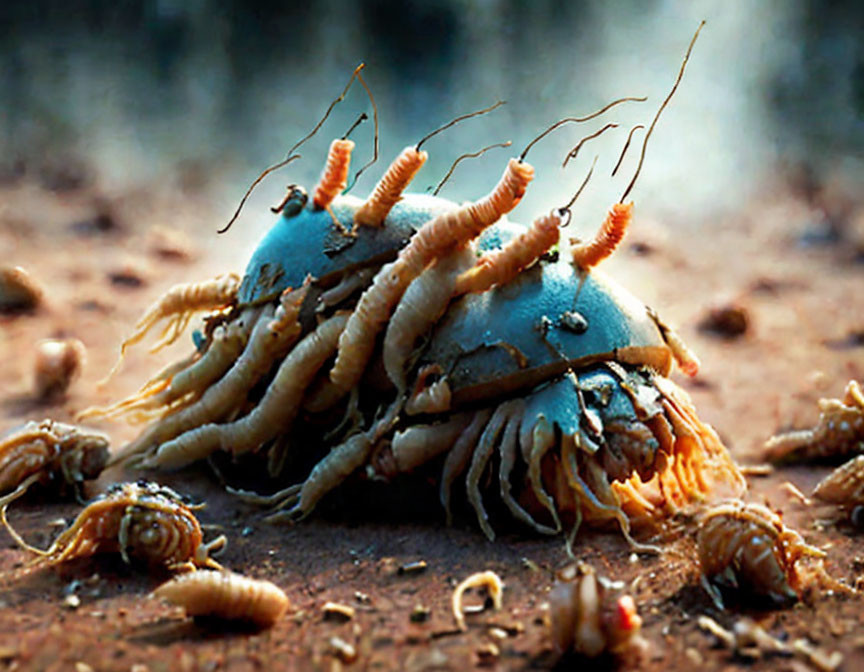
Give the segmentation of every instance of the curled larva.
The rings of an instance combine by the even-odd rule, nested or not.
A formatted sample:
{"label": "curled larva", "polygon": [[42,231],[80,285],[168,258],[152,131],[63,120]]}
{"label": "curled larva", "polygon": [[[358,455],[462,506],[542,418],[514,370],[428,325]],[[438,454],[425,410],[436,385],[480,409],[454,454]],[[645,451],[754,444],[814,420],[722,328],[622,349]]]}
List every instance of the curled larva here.
{"label": "curled larva", "polygon": [[346,187],[350,164],[351,153],[355,145],[353,141],[345,139],[334,139],[331,144],[325,169],[314,191],[313,200],[315,207],[322,209],[327,208],[332,202]]}
{"label": "curled larva", "polygon": [[251,623],[263,628],[270,627],[278,621],[290,606],[290,601],[282,589],[268,581],[254,579],[227,571],[198,570],[177,576],[160,586],[153,592],[154,596],[182,607],[189,616],[209,616],[227,620]]}
{"label": "curled larva", "polygon": [[549,595],[549,621],[551,640],[556,653],[560,657],[572,652],[587,657],[596,657],[605,652],[617,654],[642,642],[640,635],[642,620],[631,597],[613,589],[610,581],[597,577],[594,568],[581,563],[578,567],[569,567],[561,572]]}
{"label": "curled larva", "polygon": [[424,164],[429,155],[424,151],[418,151],[413,145],[404,149],[388,168],[374,189],[372,194],[358,209],[354,216],[354,222],[359,225],[376,226],[381,226],[392,208],[399,200],[403,191]]}
{"label": "curled larva", "polygon": [[460,583],[454,590],[452,597],[452,613],[459,629],[463,631],[467,630],[464,611],[462,604],[463,595],[468,588],[486,587],[493,602],[493,607],[496,611],[502,608],[503,589],[504,585],[499,576],[490,570],[473,574]]}
{"label": "curled larva", "polygon": [[593,240],[583,243],[573,241],[572,256],[573,264],[584,270],[588,270],[596,266],[610,255],[617,247],[621,241],[632,219],[633,202],[628,204],[620,203],[614,204]]}

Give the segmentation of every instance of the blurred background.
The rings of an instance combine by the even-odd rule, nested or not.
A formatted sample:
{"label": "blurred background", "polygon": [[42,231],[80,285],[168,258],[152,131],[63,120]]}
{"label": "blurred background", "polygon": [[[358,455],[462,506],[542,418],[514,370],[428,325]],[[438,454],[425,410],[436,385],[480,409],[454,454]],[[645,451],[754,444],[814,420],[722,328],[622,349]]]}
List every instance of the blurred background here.
{"label": "blurred background", "polygon": [[[632,176],[643,136],[639,133],[617,178],[609,175],[632,124],[649,124],[674,81],[684,52],[700,20],[707,20],[678,92],[656,127],[634,197],[641,211],[695,225],[785,182],[814,199],[828,182],[856,194],[864,168],[864,8],[856,1],[776,0],[727,3],[656,0],[553,2],[514,0],[324,0],[315,3],[196,0],[84,1],[8,0],[0,7],[0,178],[6,185],[30,181],[55,192],[95,189],[107,200],[143,185],[205,196],[214,217],[227,221],[250,181],[316,124],[359,62],[380,110],[380,160],[362,176],[353,193],[364,195],[401,148],[456,116],[506,99],[507,105],[437,136],[425,146],[431,158],[412,188],[420,191],[436,185],[458,155],[511,139],[513,146],[461,164],[441,194],[458,201],[477,198],[496,182],[505,161],[556,119],[590,112],[618,96],[648,96],[648,102],[622,105],[592,123],[566,126],[536,146],[529,158],[538,170],[535,185],[513,218],[525,221],[567,201],[598,154],[598,168],[578,214],[593,228]],[[364,90],[355,84],[316,137],[301,149],[302,158],[264,183],[247,206],[242,229],[255,239],[272,218],[266,208],[277,201],[288,181],[314,186],[331,139],[343,135],[360,112],[372,112]],[[563,158],[579,139],[611,121],[622,125],[586,145],[576,161],[561,169]],[[372,158],[372,122],[354,131],[356,167]]]}

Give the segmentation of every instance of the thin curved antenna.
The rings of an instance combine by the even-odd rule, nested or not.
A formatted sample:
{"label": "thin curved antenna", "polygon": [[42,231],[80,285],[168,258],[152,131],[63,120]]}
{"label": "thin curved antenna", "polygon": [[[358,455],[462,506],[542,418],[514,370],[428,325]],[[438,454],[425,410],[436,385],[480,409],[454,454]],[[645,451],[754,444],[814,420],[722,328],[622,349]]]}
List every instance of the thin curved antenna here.
{"label": "thin curved antenna", "polygon": [[[566,205],[559,209],[559,213],[563,213],[565,212],[570,213],[570,209],[586,187],[593,174],[599,155],[596,155],[594,159],[591,167],[578,190]],[[567,223],[562,225],[562,228],[568,224],[570,220],[568,216]]]}
{"label": "thin curved antenna", "polygon": [[599,136],[609,129],[618,127],[618,123],[609,123],[596,132],[588,135],[581,139],[577,145],[567,154],[562,164],[562,168],[566,168],[567,163],[572,159],[576,158],[583,145],[587,142]]}
{"label": "thin curved antenna", "polygon": [[417,144],[415,148],[418,152],[422,144],[437,134],[451,127],[464,120],[485,114],[494,110],[501,106],[505,105],[506,101],[499,100],[489,107],[457,117],[444,125],[434,130],[422,138]]}
{"label": "thin curved antenna", "polygon": [[688,47],[675,82],[671,90],[659,108],[644,138],[639,161],[636,171],[619,201],[623,203],[634,186],[642,167],[646,153],[647,145],[649,139],[662,112],[669,102],[676,91],[681,81],[688,61],[693,48],[701,30],[705,25],[705,19],[699,25]]}
{"label": "thin curved antenna", "polygon": [[572,117],[559,120],[536,137],[527,145],[519,157],[520,162],[524,161],[530,149],[539,141],[550,133],[566,123],[579,123],[593,119],[619,104],[626,102],[643,102],[647,101],[647,97],[625,97],[612,101],[600,109],[584,117]]}
{"label": "thin curved antenna", "polygon": [[644,125],[638,124],[631,129],[622,151],[616,164],[611,174],[612,177],[614,177],[621,165],[628,150],[635,132],[640,129],[644,129]]}
{"label": "thin curved antenna", "polygon": [[[239,216],[245,204],[255,187],[269,175],[287,165],[296,158],[300,158],[300,155],[294,155],[295,150],[316,134],[329,116],[334,107],[345,98],[355,78],[362,80],[360,73],[366,63],[360,63],[354,70],[341,94],[331,102],[322,118],[310,132],[288,150],[285,159],[265,169],[253,182],[247,190],[233,216],[225,226],[217,231],[218,235],[227,232]],[[376,114],[376,153],[377,151],[377,112]]]}
{"label": "thin curved antenna", "polygon": [[512,141],[507,141],[502,143],[497,143],[483,148],[475,152],[463,154],[454,161],[449,170],[442,180],[439,183],[433,192],[433,196],[437,196],[440,190],[452,175],[457,165],[463,160],[469,158],[474,158],[478,157],[487,151],[491,149],[500,147],[505,148],[512,145]]}
{"label": "thin curved antenna", "polygon": [[364,112],[359,115],[357,119],[348,130],[342,137],[341,139],[344,140],[348,139],[350,135],[360,124],[368,119],[368,115]]}
{"label": "thin curved antenna", "polygon": [[348,193],[356,183],[359,177],[364,171],[378,160],[379,154],[379,123],[378,110],[372,92],[360,74],[358,69],[355,73],[359,81],[365,90],[370,101],[373,111],[374,132],[373,151],[373,155],[372,159],[360,168],[354,176],[353,180],[342,193]]}

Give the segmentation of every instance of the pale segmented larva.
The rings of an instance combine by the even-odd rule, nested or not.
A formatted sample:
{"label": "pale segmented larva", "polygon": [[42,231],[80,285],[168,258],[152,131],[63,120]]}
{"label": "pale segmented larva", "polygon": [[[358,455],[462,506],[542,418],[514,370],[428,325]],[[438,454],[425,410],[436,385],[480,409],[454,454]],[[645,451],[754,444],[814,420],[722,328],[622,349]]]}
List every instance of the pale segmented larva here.
{"label": "pale segmented larva", "polygon": [[208,616],[235,621],[249,622],[263,628],[270,627],[290,608],[290,601],[282,589],[268,581],[254,579],[227,571],[197,570],[176,577],[158,587],[153,595],[183,608],[189,616]]}
{"label": "pale segmented larva", "polygon": [[355,145],[353,141],[346,139],[334,139],[331,144],[326,165],[313,194],[314,205],[319,209],[326,209],[332,202],[346,187],[350,164],[351,153]]}
{"label": "pale segmented larva", "polygon": [[375,344],[376,336],[388,319],[392,310],[410,283],[433,261],[452,249],[468,242],[515,207],[522,198],[534,172],[530,165],[511,159],[504,174],[495,189],[483,199],[438,216],[422,226],[403,249],[395,261],[384,266],[376,276],[371,287],[362,295],[340,339],[337,358],[330,373],[330,379],[340,393],[345,393],[356,385],[364,370]]}
{"label": "pale segmented larva", "polygon": [[472,292],[483,292],[495,285],[503,284],[514,278],[522,270],[534,262],[558,242],[561,217],[554,212],[546,216],[538,218],[529,229],[509,242],[502,248],[483,255],[472,269],[462,274],[457,280],[455,290],[456,295]]}
{"label": "pale segmented larva", "polygon": [[413,145],[404,149],[388,168],[374,189],[372,194],[355,213],[354,220],[355,224],[370,226],[381,226],[390,211],[399,200],[403,191],[424,164],[428,157],[427,151],[418,151]]}
{"label": "pale segmented larva", "polygon": [[610,255],[616,248],[621,241],[632,219],[633,202],[628,204],[620,203],[614,204],[610,210],[600,229],[593,239],[584,243],[573,241],[572,254],[573,264],[586,271],[596,266]]}

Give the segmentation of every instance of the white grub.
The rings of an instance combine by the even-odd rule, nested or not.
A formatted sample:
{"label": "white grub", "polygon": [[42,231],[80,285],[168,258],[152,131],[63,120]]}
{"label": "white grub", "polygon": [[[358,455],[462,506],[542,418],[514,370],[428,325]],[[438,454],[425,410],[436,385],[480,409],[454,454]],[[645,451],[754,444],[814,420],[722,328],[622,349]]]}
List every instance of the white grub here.
{"label": "white grub", "polygon": [[833,672],[839,668],[843,661],[843,655],[837,651],[830,653],[821,648],[815,646],[805,639],[799,638],[790,643],[773,636],[749,618],[744,618],[735,623],[732,630],[727,630],[708,616],[701,615],[697,622],[699,628],[715,636],[724,645],[739,655],[750,657],[758,657],[765,654],[776,654],[795,657],[812,666],[820,672]]}
{"label": "white grub", "polygon": [[43,301],[44,291],[22,267],[0,267],[0,313],[9,312],[32,311],[39,307]]}
{"label": "white grub", "polygon": [[340,603],[332,602],[328,602],[323,605],[322,609],[325,620],[333,620],[345,622],[353,619],[356,614],[356,610],[352,607]]}
{"label": "white grub", "polygon": [[502,608],[503,589],[504,585],[499,576],[490,570],[473,574],[460,583],[455,589],[452,596],[452,613],[460,631],[466,631],[465,611],[462,602],[465,591],[471,588],[486,587],[493,602],[493,608],[497,611]]}
{"label": "white grub", "polygon": [[189,616],[209,616],[227,620],[251,623],[263,628],[272,626],[280,619],[290,606],[290,602],[283,590],[271,582],[251,578],[227,571],[198,570],[177,576],[156,589],[152,595],[182,607]]}
{"label": "white grub", "polygon": [[60,397],[65,394],[74,379],[80,374],[86,359],[86,347],[79,339],[69,339],[44,339],[37,342],[33,379],[34,393],[37,398],[44,400]]}
{"label": "white grub", "polygon": [[622,586],[597,577],[595,570],[588,565],[581,564],[577,567],[568,567],[559,574],[559,580],[549,594],[549,616],[550,634],[555,652],[559,657],[571,653],[591,658],[596,657],[606,652],[618,654],[632,647],[644,648],[644,642],[640,635],[642,621],[632,597],[621,593]]}

